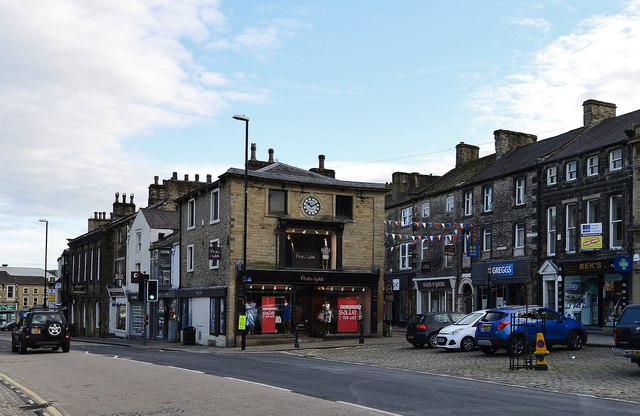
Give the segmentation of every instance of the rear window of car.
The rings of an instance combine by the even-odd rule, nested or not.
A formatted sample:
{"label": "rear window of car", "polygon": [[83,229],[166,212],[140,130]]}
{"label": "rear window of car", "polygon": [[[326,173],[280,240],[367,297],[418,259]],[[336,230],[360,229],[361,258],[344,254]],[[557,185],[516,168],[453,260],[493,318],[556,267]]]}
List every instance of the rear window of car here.
{"label": "rear window of car", "polygon": [[640,308],[628,308],[624,310],[618,321],[618,324],[627,325],[633,324],[640,321]]}
{"label": "rear window of car", "polygon": [[493,312],[488,312],[485,318],[483,319],[486,321],[492,322],[500,320],[506,317],[507,317],[507,313],[499,311],[491,311]]}
{"label": "rear window of car", "polygon": [[425,316],[423,315],[414,315],[410,320],[410,324],[416,324],[422,322],[425,318]]}

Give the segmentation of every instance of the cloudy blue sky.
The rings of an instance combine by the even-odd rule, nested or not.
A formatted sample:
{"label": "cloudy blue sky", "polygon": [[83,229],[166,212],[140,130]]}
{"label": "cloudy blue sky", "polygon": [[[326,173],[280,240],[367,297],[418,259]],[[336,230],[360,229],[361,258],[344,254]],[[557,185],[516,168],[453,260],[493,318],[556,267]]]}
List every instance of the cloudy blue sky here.
{"label": "cloudy blue sky", "polygon": [[493,153],[493,130],[507,129],[536,134],[540,140],[582,125],[582,102],[590,98],[616,103],[619,115],[637,109],[640,84],[640,1],[597,0],[389,1],[185,0],[56,0],[2,0],[0,10],[0,263],[26,267],[43,267],[45,227],[40,218],[49,219],[49,268],[53,268],[67,241],[86,232],[87,220],[96,211],[110,212],[115,192],[133,194],[138,207],[146,206],[147,189],[154,177],[219,175],[230,167],[243,167],[244,123],[231,119],[235,113],[250,116],[250,141],[257,144],[259,159],[266,159],[270,147],[279,161],[304,168],[316,167],[319,153],[326,155],[326,167],[336,170],[338,179],[388,183],[395,170],[440,174],[454,166],[455,145],[461,141],[481,146],[481,155]]}

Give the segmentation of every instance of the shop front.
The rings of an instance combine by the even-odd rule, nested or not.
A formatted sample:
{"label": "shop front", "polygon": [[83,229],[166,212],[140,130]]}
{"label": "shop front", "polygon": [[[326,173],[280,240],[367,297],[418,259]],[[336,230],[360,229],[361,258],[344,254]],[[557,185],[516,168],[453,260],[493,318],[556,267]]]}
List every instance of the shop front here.
{"label": "shop front", "polygon": [[507,305],[523,305],[527,303],[527,295],[529,290],[526,286],[526,282],[530,277],[530,271],[528,260],[524,259],[512,260],[500,260],[502,261],[474,263],[472,266],[472,273],[471,278],[475,289],[476,297],[476,305],[481,309],[500,307]]}
{"label": "shop front", "polygon": [[263,337],[289,336],[296,333],[317,336],[359,334],[361,324],[364,335],[370,335],[377,332],[377,308],[379,275],[375,273],[357,273],[333,271],[305,271],[247,270],[247,276],[244,280],[239,301],[241,308],[239,312],[246,315],[246,330],[248,336]]}
{"label": "shop front", "polygon": [[418,277],[414,278],[414,282],[416,293],[416,313],[423,313],[445,311],[454,311],[456,295],[455,290],[456,276],[444,276],[442,277]]}
{"label": "shop front", "polygon": [[407,273],[396,273],[385,276],[385,292],[389,286],[391,289],[391,294],[385,293],[385,319],[391,319],[393,325],[406,326],[415,311],[414,307],[415,301],[413,278],[416,272],[409,272]]}
{"label": "shop front", "polygon": [[581,321],[584,325],[606,327],[612,327],[614,320],[620,313],[628,301],[628,290],[629,274],[631,270],[631,259],[625,256],[618,256],[613,258],[596,259],[561,263],[563,300],[562,305],[562,311],[564,315]]}

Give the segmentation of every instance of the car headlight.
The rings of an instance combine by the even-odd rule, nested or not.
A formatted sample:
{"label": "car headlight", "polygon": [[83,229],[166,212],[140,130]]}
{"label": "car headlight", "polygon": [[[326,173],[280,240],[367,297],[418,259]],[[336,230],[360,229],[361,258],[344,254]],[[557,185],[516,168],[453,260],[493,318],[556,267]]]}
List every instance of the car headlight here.
{"label": "car headlight", "polygon": [[457,330],[453,330],[451,333],[451,335],[456,335],[461,331],[463,330],[461,329],[455,329]]}

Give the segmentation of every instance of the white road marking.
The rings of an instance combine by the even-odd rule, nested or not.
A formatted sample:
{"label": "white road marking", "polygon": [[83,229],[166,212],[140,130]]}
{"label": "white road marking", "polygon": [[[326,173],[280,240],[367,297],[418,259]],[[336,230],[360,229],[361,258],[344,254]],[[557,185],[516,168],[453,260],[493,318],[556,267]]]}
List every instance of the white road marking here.
{"label": "white road marking", "polygon": [[337,401],[337,403],[339,403],[352,406],[358,408],[366,410],[369,410],[378,413],[391,416],[403,416],[400,414],[394,413],[381,410],[369,407],[356,404],[342,401]]}
{"label": "white road marking", "polygon": [[243,382],[247,383],[261,386],[271,388],[277,390],[288,392],[292,392],[292,390],[266,384],[240,379],[235,378],[231,377],[223,377],[229,380],[231,380]]}

